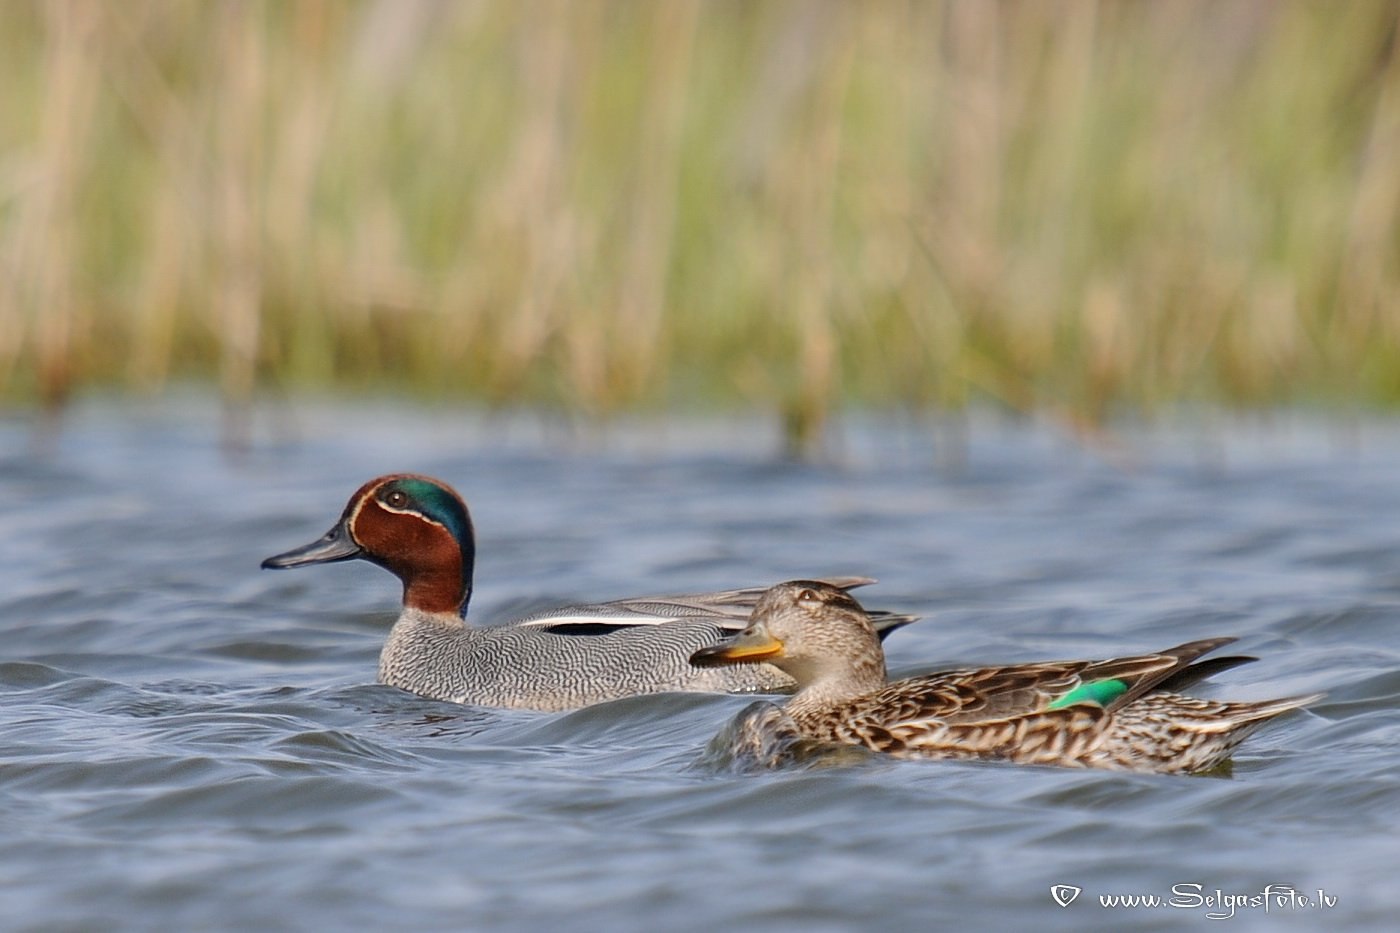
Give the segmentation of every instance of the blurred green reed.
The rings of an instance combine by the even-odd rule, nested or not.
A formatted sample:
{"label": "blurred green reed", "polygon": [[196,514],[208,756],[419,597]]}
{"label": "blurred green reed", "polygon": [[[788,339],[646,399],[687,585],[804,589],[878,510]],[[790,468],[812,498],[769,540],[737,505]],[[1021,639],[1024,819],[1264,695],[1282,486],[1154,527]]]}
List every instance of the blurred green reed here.
{"label": "blurred green reed", "polygon": [[531,2],[79,0],[7,0],[0,20],[0,398],[54,405],[87,386],[159,390],[174,380],[209,379],[235,404],[260,391],[350,385],[552,406],[591,416],[636,407],[748,405],[780,412],[796,444],[817,437],[832,407],[850,403],[947,410],[978,400],[1054,415],[1089,430],[1111,414],[1185,403],[1396,405],[1400,392],[1400,5],[1393,2],[1089,2],[709,0]]}

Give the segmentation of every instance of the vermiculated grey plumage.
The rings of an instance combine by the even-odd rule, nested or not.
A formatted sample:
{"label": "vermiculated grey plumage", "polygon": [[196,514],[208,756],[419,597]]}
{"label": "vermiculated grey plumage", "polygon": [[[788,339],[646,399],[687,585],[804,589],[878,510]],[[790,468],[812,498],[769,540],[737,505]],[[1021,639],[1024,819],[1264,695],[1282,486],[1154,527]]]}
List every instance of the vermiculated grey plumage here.
{"label": "vermiculated grey plumage", "polygon": [[[690,663],[691,654],[743,628],[762,587],[705,594],[646,597],[541,611],[503,626],[473,626],[455,617],[405,610],[393,627],[380,656],[379,681],[434,698],[472,704],[551,710],[569,709],[638,694],[660,692],[787,693],[796,686],[792,678],[770,665],[702,669]],[[882,636],[914,620],[912,616],[878,611],[873,620]],[[868,580],[851,576],[830,581],[841,587],[861,586]]]}
{"label": "vermiculated grey plumage", "polygon": [[[723,672],[692,666],[689,655],[744,627],[762,589],[754,588],[697,594],[639,597],[598,604],[551,609],[496,627],[475,627],[464,621],[472,592],[475,556],[474,530],[466,504],[448,484],[424,475],[403,473],[383,476],[365,483],[349,500],[338,522],[318,540],[263,560],[265,569],[284,569],[355,559],[365,559],[394,573],[403,584],[403,610],[380,655],[379,681],[432,698],[483,705],[559,710],[640,694],[668,691],[780,692],[793,689],[794,680],[771,666]],[[880,613],[874,623],[886,632],[912,621],[914,617]],[[826,582],[839,590],[874,582],[862,577],[841,577]]]}

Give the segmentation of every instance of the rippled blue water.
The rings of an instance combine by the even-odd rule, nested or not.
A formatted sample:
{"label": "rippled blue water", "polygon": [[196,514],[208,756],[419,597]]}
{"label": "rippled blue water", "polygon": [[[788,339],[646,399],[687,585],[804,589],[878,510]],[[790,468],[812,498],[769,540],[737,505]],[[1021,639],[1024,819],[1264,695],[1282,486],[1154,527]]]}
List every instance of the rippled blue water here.
{"label": "rippled blue water", "polygon": [[[1100,894],[1257,893],[1270,883],[1337,898],[1331,910],[1240,907],[1230,929],[1392,928],[1400,911],[1400,638],[1400,425],[1209,421],[1128,434],[1112,458],[1087,451],[1040,426],[975,419],[960,451],[917,422],[852,421],[828,466],[785,464],[766,421],[630,423],[584,437],[541,419],[389,405],[303,404],[258,413],[251,450],[234,458],[220,452],[217,408],[199,401],[150,407],[90,402],[45,446],[22,420],[0,422],[0,886],[4,929],[707,929],[1168,928],[1205,919],[1205,908],[1104,909]],[[1254,736],[1226,779],[1144,776],[960,763],[879,761],[760,774],[718,772],[699,763],[704,744],[748,699],[678,695],[638,698],[568,714],[506,713],[429,701],[372,684],[378,648],[396,608],[397,581],[363,562],[267,574],[258,560],[323,533],[357,484],[380,472],[409,469],[453,481],[472,505],[481,544],[474,616],[485,619],[543,602],[726,587],[825,573],[867,573],[883,580],[864,600],[926,615],[887,643],[896,675],[943,665],[1136,652],[1227,633],[1262,661],[1221,675],[1213,693],[1250,699],[1327,689],[1329,699]],[[1049,897],[1056,882],[1085,889],[1067,909]]]}

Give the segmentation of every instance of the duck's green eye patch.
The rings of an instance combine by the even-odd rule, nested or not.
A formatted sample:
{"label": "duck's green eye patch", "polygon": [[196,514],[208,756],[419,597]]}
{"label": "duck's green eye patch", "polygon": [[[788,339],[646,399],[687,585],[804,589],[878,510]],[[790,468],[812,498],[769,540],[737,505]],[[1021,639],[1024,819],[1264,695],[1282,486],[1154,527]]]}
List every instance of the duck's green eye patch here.
{"label": "duck's green eye patch", "polygon": [[1083,684],[1049,704],[1048,709],[1058,709],[1078,703],[1092,703],[1103,708],[1127,691],[1128,687],[1126,682],[1115,678]]}
{"label": "duck's green eye patch", "polygon": [[[471,541],[472,534],[470,521],[460,500],[451,492],[428,480],[413,478],[403,478],[390,485],[386,491],[384,500],[387,505],[397,508],[411,508],[419,512],[425,517],[442,525],[460,542]],[[401,504],[391,497],[402,497]]]}

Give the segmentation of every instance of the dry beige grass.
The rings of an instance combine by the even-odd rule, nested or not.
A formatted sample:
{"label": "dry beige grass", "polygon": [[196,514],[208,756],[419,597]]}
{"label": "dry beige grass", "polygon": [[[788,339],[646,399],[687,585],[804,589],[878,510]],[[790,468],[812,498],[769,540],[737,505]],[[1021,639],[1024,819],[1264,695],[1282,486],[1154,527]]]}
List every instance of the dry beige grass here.
{"label": "dry beige grass", "polygon": [[210,378],[235,402],[263,387],[395,383],[426,392],[555,405],[591,415],[639,405],[750,404],[781,411],[797,444],[818,436],[830,409],[844,401],[954,409],[977,397],[1091,426],[1121,407],[1145,412],[1165,403],[1283,404],[1305,401],[1392,404],[1400,398],[1400,7],[1390,2],[761,2],[257,2],[17,0],[0,7],[0,154],[0,394],[55,404],[87,385],[158,389],[177,378]]}

